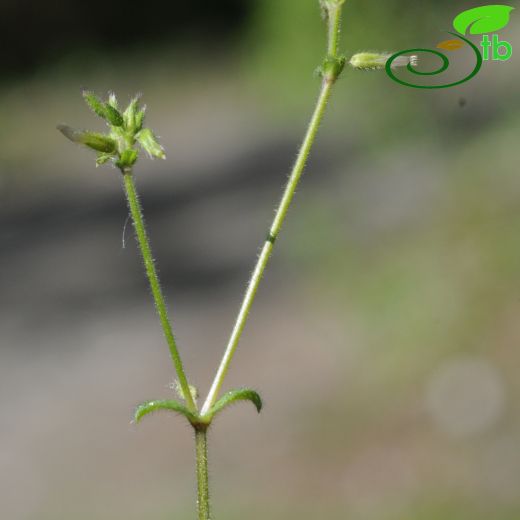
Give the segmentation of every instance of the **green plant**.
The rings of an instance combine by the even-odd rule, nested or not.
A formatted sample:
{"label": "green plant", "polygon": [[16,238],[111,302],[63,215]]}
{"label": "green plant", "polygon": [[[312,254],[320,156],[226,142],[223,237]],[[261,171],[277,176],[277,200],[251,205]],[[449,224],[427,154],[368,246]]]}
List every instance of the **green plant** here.
{"label": "green plant", "polygon": [[97,165],[111,163],[121,171],[125,193],[155,304],[178,379],[177,390],[180,400],[155,400],[138,405],[134,418],[137,423],[146,415],[157,410],[171,410],[185,417],[194,429],[196,446],[196,469],[198,485],[198,516],[200,520],[209,520],[210,514],[207,455],[207,431],[215,416],[230,404],[243,400],[252,402],[259,413],[263,405],[257,392],[247,388],[232,390],[219,397],[224,380],[237,347],[260,282],[287,214],[314,142],[334,85],[342,72],[346,61],[345,57],[339,53],[342,7],[346,0],[319,0],[328,29],[327,52],[324,60],[318,71],[321,78],[320,92],[305,136],[279,205],[249,283],[227,346],[205,402],[199,410],[196,403],[196,389],[189,384],[174,335],[156,270],[135,184],[133,169],[139,155],[139,147],[153,157],[165,159],[164,151],[151,130],[144,127],[145,111],[139,104],[139,97],[135,97],[121,113],[115,95],[111,94],[106,102],[87,90],[82,94],[89,107],[109,125],[109,132],[105,134],[77,130],[62,124],[57,128],[68,138],[74,142],[84,145],[98,152]]}

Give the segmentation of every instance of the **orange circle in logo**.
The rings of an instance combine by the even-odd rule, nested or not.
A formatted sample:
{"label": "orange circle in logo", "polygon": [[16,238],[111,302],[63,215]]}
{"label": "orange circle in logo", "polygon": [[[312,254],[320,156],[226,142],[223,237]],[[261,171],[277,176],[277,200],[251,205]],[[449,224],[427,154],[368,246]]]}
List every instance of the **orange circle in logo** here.
{"label": "orange circle in logo", "polygon": [[438,43],[436,47],[445,50],[449,51],[453,51],[458,50],[464,46],[466,44],[462,41],[457,39],[452,39],[454,40],[446,40],[439,43]]}

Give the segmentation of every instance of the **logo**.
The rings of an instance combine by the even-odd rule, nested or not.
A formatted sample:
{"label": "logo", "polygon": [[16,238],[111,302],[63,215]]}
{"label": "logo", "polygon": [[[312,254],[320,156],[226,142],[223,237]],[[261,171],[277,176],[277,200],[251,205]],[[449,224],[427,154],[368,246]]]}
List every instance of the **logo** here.
{"label": "logo", "polygon": [[[448,84],[432,85],[415,84],[399,78],[395,75],[393,64],[397,65],[399,58],[405,55],[419,53],[426,53],[438,57],[441,61],[441,65],[435,70],[428,72],[421,71],[416,68],[417,64],[416,59],[410,59],[406,68],[410,73],[421,76],[435,76],[447,70],[450,64],[448,57],[440,51],[431,49],[418,48],[404,50],[396,53],[389,57],[385,66],[386,72],[391,79],[402,85],[414,88],[427,89],[436,89],[453,87],[469,81],[480,71],[484,61],[506,61],[510,59],[513,51],[512,46],[509,42],[501,40],[496,32],[506,27],[509,22],[511,11],[515,8],[505,5],[487,5],[467,10],[457,15],[453,21],[453,27],[457,32],[448,32],[456,38],[439,42],[436,47],[442,50],[452,52],[469,47],[475,55],[475,65],[473,69],[465,78]],[[482,35],[482,39],[479,45],[482,49],[482,53],[478,46],[465,36],[469,35]]]}

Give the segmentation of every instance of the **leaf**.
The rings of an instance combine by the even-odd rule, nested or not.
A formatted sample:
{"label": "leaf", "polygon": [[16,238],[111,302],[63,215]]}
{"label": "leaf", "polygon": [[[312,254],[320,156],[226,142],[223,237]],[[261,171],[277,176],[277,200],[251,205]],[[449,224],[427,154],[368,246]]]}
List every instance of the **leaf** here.
{"label": "leaf", "polygon": [[124,122],[123,118],[119,111],[109,103],[104,104],[105,113],[105,117],[108,122],[112,125],[118,127],[123,126]]}
{"label": "leaf", "polygon": [[453,24],[454,28],[460,33],[464,35],[469,28],[469,34],[483,34],[497,31],[505,27],[509,22],[511,11],[515,8],[505,5],[488,5],[471,9],[464,11],[454,18]]}
{"label": "leaf", "polygon": [[78,130],[66,125],[61,124],[57,126],[58,130],[66,137],[70,140],[76,143],[82,144],[92,149],[102,153],[111,154],[115,153],[117,145],[113,139],[105,135],[94,132]]}
{"label": "leaf", "polygon": [[104,119],[106,119],[107,116],[105,108],[105,104],[102,102],[100,98],[95,95],[92,91],[84,90],[82,93],[84,99],[87,104],[95,114]]}
{"label": "leaf", "polygon": [[263,406],[262,401],[258,393],[252,389],[244,388],[229,391],[214,404],[210,411],[210,415],[212,416],[220,412],[228,406],[238,401],[247,400],[251,401],[255,406],[259,414]]}
{"label": "leaf", "polygon": [[141,404],[136,408],[134,415],[134,422],[139,423],[142,418],[150,413],[160,410],[169,410],[183,415],[191,422],[197,422],[198,418],[185,406],[177,401],[171,400],[157,400],[153,401],[149,401]]}

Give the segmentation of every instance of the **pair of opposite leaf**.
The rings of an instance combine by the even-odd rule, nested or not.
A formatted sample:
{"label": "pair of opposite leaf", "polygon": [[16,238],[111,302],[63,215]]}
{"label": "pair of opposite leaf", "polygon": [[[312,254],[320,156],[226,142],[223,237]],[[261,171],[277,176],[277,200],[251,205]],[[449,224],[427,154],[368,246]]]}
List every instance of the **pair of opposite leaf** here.
{"label": "pair of opposite leaf", "polygon": [[106,121],[110,131],[106,134],[89,131],[74,129],[67,125],[58,125],[58,129],[70,140],[83,145],[99,153],[95,164],[100,165],[110,162],[124,173],[130,170],[137,160],[139,153],[137,144],[152,158],[158,158],[165,159],[165,153],[151,129],[144,127],[145,107],[140,107],[139,103],[140,95],[133,98],[122,114],[119,109],[117,98],[112,92],[107,102],[103,101],[90,91],[84,91],[83,96],[85,101],[94,113]]}
{"label": "pair of opposite leaf", "polygon": [[[192,411],[186,406],[180,402],[175,400],[156,400],[143,403],[136,408],[134,415],[134,420],[137,424],[145,415],[160,410],[168,410],[183,415],[196,429],[206,429],[217,414],[230,405],[239,401],[251,401],[259,414],[263,406],[259,395],[256,391],[245,388],[228,391],[214,404],[206,415],[202,416]],[[177,386],[178,393],[182,399],[182,394]],[[192,386],[189,390],[192,391]]]}

